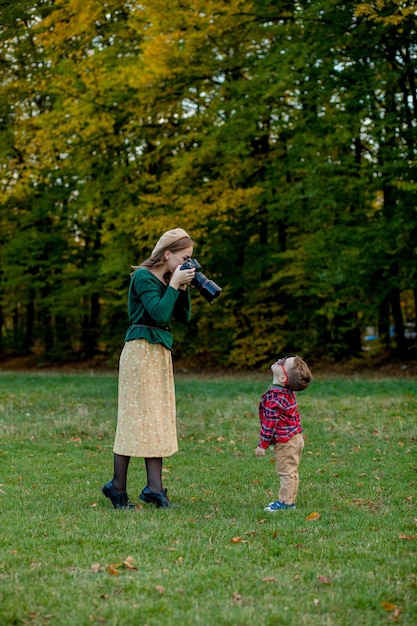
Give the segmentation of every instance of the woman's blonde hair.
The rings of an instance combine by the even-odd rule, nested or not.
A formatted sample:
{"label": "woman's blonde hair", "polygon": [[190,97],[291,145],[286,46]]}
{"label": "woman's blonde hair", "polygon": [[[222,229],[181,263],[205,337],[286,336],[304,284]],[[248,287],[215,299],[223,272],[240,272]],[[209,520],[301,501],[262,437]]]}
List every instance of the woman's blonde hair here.
{"label": "woman's blonde hair", "polygon": [[[161,266],[165,261],[164,253],[168,250],[172,252],[177,252],[186,248],[193,246],[194,244],[193,240],[189,236],[185,236],[177,240],[159,252],[155,256],[151,256],[146,259],[138,266],[132,266],[132,270],[131,277],[138,268],[145,267],[151,269],[155,269]],[[164,277],[165,280],[169,279],[170,275],[168,271]]]}

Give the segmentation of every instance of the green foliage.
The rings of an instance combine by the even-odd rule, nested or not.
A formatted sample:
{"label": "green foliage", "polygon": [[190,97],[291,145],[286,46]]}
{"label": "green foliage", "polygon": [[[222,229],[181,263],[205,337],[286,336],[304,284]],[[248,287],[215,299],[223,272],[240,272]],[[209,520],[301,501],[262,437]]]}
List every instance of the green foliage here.
{"label": "green foliage", "polygon": [[415,23],[413,7],[392,1],[342,3],[326,0],[301,3],[240,0],[224,3],[198,0],[190,4],[152,0],[146,3],[20,0],[2,8],[0,39],[2,97],[0,101],[1,132],[0,243],[0,321],[7,348],[45,351],[47,359],[115,352],[121,346],[126,326],[126,297],[130,266],[146,257],[163,230],[179,225],[189,230],[196,242],[195,253],[209,275],[225,289],[211,309],[194,295],[196,320],[189,333],[179,330],[178,355],[200,354],[203,359],[248,367],[266,362],[278,351],[296,350],[339,358],[360,354],[360,339],[367,325],[380,326],[381,338],[388,340],[387,327],[395,325],[397,346],[405,349],[403,293],[416,293],[416,90]]}

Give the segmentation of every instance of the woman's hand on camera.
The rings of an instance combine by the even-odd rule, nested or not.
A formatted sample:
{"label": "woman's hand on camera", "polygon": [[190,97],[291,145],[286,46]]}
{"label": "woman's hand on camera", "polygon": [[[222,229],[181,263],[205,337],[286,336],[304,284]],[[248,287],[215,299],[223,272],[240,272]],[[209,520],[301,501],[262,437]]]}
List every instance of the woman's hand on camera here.
{"label": "woman's hand on camera", "polygon": [[178,265],[174,271],[171,278],[169,283],[173,288],[178,289],[185,290],[190,283],[193,279],[195,275],[195,268],[181,270],[181,265]]}

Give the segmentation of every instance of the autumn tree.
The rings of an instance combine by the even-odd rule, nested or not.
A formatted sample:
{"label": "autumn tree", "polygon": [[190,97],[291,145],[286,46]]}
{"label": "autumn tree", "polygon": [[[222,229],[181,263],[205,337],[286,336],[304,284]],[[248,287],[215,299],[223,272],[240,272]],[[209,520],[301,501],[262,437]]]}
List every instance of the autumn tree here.
{"label": "autumn tree", "polygon": [[[316,359],[324,354],[339,358],[360,354],[364,326],[378,324],[385,345],[390,345],[390,326],[395,326],[397,348],[406,349],[404,330],[405,294],[417,294],[415,264],[416,219],[415,154],[416,71],[414,2],[386,0],[361,2],[262,0],[138,2],[87,0],[19,1],[2,9],[1,52],[2,185],[1,194],[1,316],[3,342],[17,350],[43,350],[48,357],[92,356],[99,352],[118,352],[126,327],[126,299],[130,267],[149,254],[155,240],[166,229],[180,225],[189,230],[196,241],[195,253],[207,274],[224,287],[220,299],[210,306],[195,293],[192,325],[176,331],[176,355],[238,366],[258,366],[279,353],[299,351]],[[407,316],[415,318],[415,303],[407,299]]]}

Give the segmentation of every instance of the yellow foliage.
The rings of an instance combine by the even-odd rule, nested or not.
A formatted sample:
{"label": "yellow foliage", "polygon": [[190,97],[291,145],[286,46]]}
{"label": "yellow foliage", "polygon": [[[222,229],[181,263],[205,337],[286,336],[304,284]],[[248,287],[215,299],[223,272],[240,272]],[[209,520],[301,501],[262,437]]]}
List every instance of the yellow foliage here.
{"label": "yellow foliage", "polygon": [[77,47],[71,48],[68,44],[71,40],[79,42],[85,33],[94,29],[95,22],[105,19],[103,12],[103,4],[97,0],[90,0],[87,2],[84,0],[56,0],[54,10],[42,20],[37,30],[39,31],[34,40],[43,45],[47,44],[48,50],[53,51],[58,50],[64,47],[68,56],[76,56],[80,53]]}
{"label": "yellow foliage", "polygon": [[[380,22],[387,26],[391,25],[396,26],[400,25],[400,24],[411,16],[415,15],[416,8],[413,2],[409,6],[405,6],[403,0],[374,0],[374,2],[369,2],[358,4],[354,10],[355,17],[362,17],[370,20],[371,21]],[[395,11],[391,11],[394,5],[396,5]]]}

